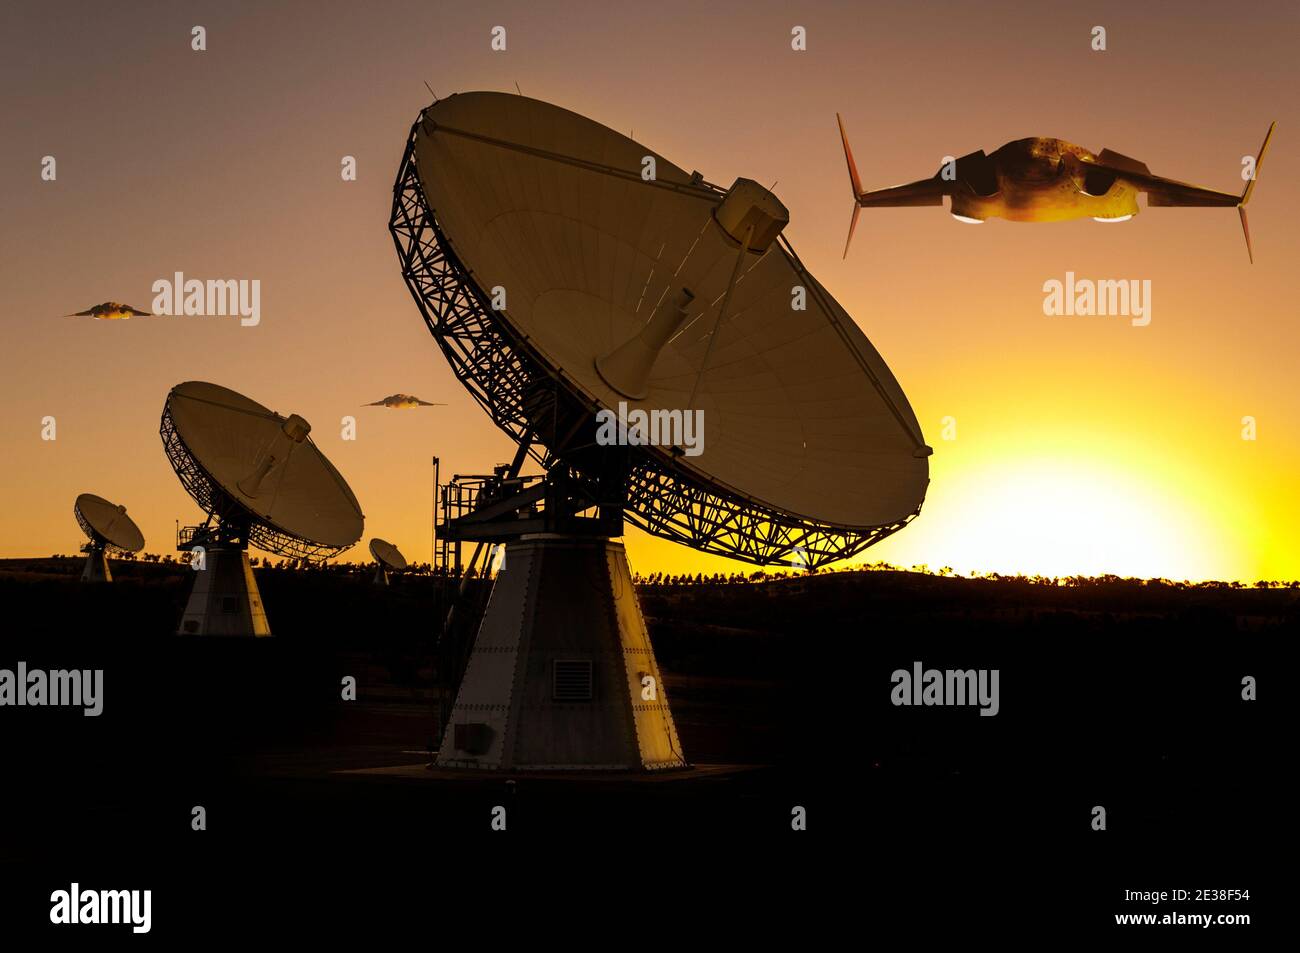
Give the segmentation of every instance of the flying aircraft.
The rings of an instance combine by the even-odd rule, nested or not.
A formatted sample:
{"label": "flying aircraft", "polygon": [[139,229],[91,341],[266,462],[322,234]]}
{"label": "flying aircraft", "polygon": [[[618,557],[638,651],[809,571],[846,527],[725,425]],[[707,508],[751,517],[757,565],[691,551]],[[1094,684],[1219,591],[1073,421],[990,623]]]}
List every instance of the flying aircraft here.
{"label": "flying aircraft", "polygon": [[422,406],[446,406],[446,403],[436,403],[425,401],[412,395],[398,393],[386,397],[378,401],[369,403],[365,406],[382,406],[395,409],[409,409]]}
{"label": "flying aircraft", "polygon": [[1102,222],[1124,222],[1139,213],[1138,192],[1147,192],[1147,207],[1170,206],[1237,207],[1252,264],[1254,255],[1245,210],[1276,123],[1272,123],[1256,156],[1253,173],[1240,196],[1153,175],[1144,163],[1105,148],[1096,155],[1081,147],[1055,138],[1025,138],[1008,143],[987,156],[982,150],[948,162],[933,177],[877,190],[864,190],[850,147],[843,118],[837,117],[855,202],[844,253],[846,257],[861,208],[942,205],[944,195],[951,197],[950,211],[954,218],[967,223],[981,223],[992,216],[1020,222],[1058,221],[1089,217]]}
{"label": "flying aircraft", "polygon": [[65,316],[92,316],[99,320],[125,320],[135,316],[151,316],[151,312],[139,310],[129,305],[111,301],[96,305],[89,309]]}

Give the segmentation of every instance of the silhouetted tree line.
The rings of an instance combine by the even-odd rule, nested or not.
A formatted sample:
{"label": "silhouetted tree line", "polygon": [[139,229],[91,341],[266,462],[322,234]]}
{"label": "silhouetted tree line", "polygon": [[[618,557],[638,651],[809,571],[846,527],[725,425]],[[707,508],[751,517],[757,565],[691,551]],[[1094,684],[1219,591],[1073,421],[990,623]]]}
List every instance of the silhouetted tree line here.
{"label": "silhouetted tree line", "polygon": [[1300,589],[1300,580],[1258,580],[1251,586],[1241,582],[1205,581],[1201,582],[1179,581],[1162,578],[1147,579],[1106,574],[1098,576],[1073,575],[1064,577],[986,572],[963,576],[947,566],[933,571],[924,565],[902,568],[883,562],[878,562],[829,570],[758,570],[751,572],[676,574],[657,572],[646,575],[634,574],[634,584],[648,588],[702,585],[717,586],[742,585],[789,579],[798,579],[813,575],[840,575],[863,572],[909,572],[915,574],[1056,587],[1077,588],[1126,584],[1153,588],[1162,587],[1179,590],[1258,589]]}
{"label": "silhouetted tree line", "polygon": [[[925,564],[904,568],[883,561],[836,569],[780,570],[759,569],[749,572],[677,574],[657,572],[646,575],[634,574],[634,584],[641,587],[720,586],[748,585],[783,580],[796,580],[815,575],[839,575],[862,572],[907,572],[923,575],[1056,587],[1079,588],[1125,584],[1154,588],[1160,587],[1181,590],[1300,589],[1300,580],[1259,580],[1252,584],[1217,581],[1192,582],[1155,578],[1146,579],[1108,574],[1097,576],[1072,575],[1063,577],[986,572],[962,576],[949,567],[932,570]],[[315,562],[265,556],[249,558],[254,568],[347,575],[373,574],[378,566],[375,562]],[[447,566],[431,567],[428,562],[411,565],[399,575],[427,576],[457,579],[464,575],[470,579],[495,576],[493,572],[484,573],[472,568],[462,572]],[[168,565],[189,565],[189,552],[161,555],[147,552],[114,555],[113,561]],[[49,559],[75,563],[79,570],[84,553],[70,555],[56,554]]]}

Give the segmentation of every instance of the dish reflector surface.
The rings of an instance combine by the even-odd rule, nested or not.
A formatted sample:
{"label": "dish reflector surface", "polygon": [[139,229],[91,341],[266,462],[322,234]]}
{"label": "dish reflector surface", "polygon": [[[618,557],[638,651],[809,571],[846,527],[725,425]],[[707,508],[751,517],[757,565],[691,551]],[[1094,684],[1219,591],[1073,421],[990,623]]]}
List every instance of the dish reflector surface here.
{"label": "dish reflector surface", "polygon": [[230,389],[206,382],[186,382],[171,389],[165,411],[190,457],[213,486],[182,478],[187,490],[207,511],[213,512],[212,488],[273,531],[325,546],[344,548],[355,544],[362,534],[364,520],[359,504],[342,476],[307,436],[307,422],[295,415],[287,418]]}
{"label": "dish reflector surface", "polygon": [[383,564],[389,568],[400,571],[406,569],[408,565],[407,561],[394,544],[379,538],[372,538],[369,547],[372,557],[378,562]]}
{"label": "dish reflector surface", "polygon": [[144,537],[139,528],[127,514],[125,508],[93,494],[83,493],[76,498],[75,510],[83,527],[110,545],[125,552],[139,552],[144,546]]}
{"label": "dish reflector surface", "polygon": [[[608,409],[685,410],[692,393],[703,416],[703,453],[688,457],[664,447],[643,447],[711,485],[792,515],[844,527],[876,527],[906,519],[919,509],[928,481],[927,453],[919,425],[894,375],[856,324],[780,241],[746,257],[703,373],[704,359],[740,246],[713,218],[724,196],[637,142],[568,110],[513,94],[479,92],[454,95],[426,109],[414,149],[424,195],[452,249],[486,299],[504,289],[502,317],[540,361],[572,383],[591,403]],[[596,364],[642,330],[658,308],[672,306],[684,287],[694,296],[688,319],[658,354],[640,401],[619,392],[598,372]],[[654,157],[656,182],[642,181],[643,158]]]}

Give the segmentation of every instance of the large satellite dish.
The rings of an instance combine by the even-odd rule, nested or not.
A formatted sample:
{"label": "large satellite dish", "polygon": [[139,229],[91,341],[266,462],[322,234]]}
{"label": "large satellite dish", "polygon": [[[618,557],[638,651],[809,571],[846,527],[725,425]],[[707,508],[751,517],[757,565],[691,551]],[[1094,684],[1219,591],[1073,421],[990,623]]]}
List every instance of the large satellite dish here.
{"label": "large satellite dish", "polygon": [[284,417],[230,389],[206,382],[185,382],[170,390],[159,427],[165,451],[183,486],[209,516],[204,525],[182,529],[177,549],[191,552],[196,581],[180,629],[182,634],[270,636],[270,629],[246,552],[249,546],[298,561],[327,560],[358,542],[365,522],[358,503],[344,479],[309,438],[310,424],[297,414]]}
{"label": "large satellite dish", "polygon": [[112,576],[107,560],[107,555],[141,551],[144,546],[144,538],[139,528],[127,514],[126,509],[94,494],[82,493],[75,499],[74,510],[78,523],[90,541],[81,548],[88,554],[81,578],[82,582],[112,582]]}
{"label": "large satellite dish", "polygon": [[[523,555],[527,567],[612,578],[615,614],[627,561],[608,539],[622,534],[623,516],[646,531],[706,551],[758,563],[811,568],[853,555],[906,525],[920,510],[928,482],[928,447],[900,385],[862,331],[807,270],[781,234],[790,216],[771,191],[744,177],[723,190],[610,128],[558,107],[517,95],[475,92],[455,95],[425,108],[412,128],[397,181],[391,227],[409,288],[454,373],[520,449],[502,479],[516,481],[526,454],[546,470],[545,487],[516,487],[514,519],[492,525],[504,505],[502,485],[485,483],[483,504],[440,527],[443,539],[507,540],[508,579]],[[467,669],[438,760],[456,764],[554,766],[561,754],[521,740],[518,721],[462,728],[476,704],[534,703],[530,684],[490,687],[486,647],[513,638],[492,612],[504,604],[499,580]],[[600,412],[702,413],[704,440],[603,445],[597,423]],[[639,767],[683,764],[666,704],[656,706],[655,725],[641,725],[643,708],[631,694],[638,737],[669,738],[656,752],[640,743]],[[649,650],[639,610],[618,624],[621,652]],[[537,614],[523,613],[525,632],[513,644],[537,648]],[[601,556],[574,556],[575,540],[604,538]],[[565,546],[548,543],[537,533],[571,537]],[[549,585],[534,574],[525,588]]]}
{"label": "large satellite dish", "polygon": [[369,550],[377,565],[376,573],[373,580],[376,584],[389,585],[389,572],[401,572],[408,568],[408,562],[398,548],[392,543],[377,537],[370,539]]}

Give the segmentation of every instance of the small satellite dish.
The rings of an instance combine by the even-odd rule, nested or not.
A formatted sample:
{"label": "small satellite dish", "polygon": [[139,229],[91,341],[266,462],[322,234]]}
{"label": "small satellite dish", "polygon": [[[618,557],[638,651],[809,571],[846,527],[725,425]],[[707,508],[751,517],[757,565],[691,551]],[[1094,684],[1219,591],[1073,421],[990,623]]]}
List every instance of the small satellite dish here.
{"label": "small satellite dish", "polygon": [[[454,374],[519,448],[512,467],[450,500],[477,499],[476,509],[439,525],[438,538],[505,544],[510,571],[497,580],[442,738],[438,763],[477,768],[615,767],[648,770],[685,765],[621,543],[625,518],[645,531],[704,551],[756,563],[812,568],[852,556],[903,527],[919,513],[928,483],[928,446],[900,384],[857,324],[805,267],[783,234],[790,212],[770,190],[745,177],[722,189],[614,130],[557,106],[513,94],[472,91],[437,101],[423,110],[412,127],[396,184],[390,227],[409,289]],[[636,439],[622,421],[635,413],[677,427],[670,439]],[[546,471],[542,485],[524,486],[518,469],[528,455]],[[621,429],[612,446],[597,424],[617,415]],[[539,607],[578,604],[573,613],[543,612]],[[507,650],[520,656],[512,667],[494,662]]]}
{"label": "small satellite dish", "polygon": [[164,449],[183,486],[209,516],[202,526],[184,528],[178,540],[178,550],[191,552],[196,581],[180,627],[180,634],[269,636],[271,632],[246,552],[249,546],[299,562],[329,559],[358,542],[365,521],[359,505],[344,479],[309,438],[310,424],[297,414],[284,417],[233,390],[206,382],[185,382],[171,389],[164,407],[160,429]]}
{"label": "small satellite dish", "polygon": [[81,548],[88,554],[81,578],[82,582],[111,582],[112,578],[107,559],[109,552],[114,554],[140,551],[144,546],[144,538],[139,528],[127,514],[125,507],[116,505],[94,494],[82,493],[75,499],[74,512],[79,524],[90,541]]}
{"label": "small satellite dish", "polygon": [[371,538],[369,545],[369,550],[377,565],[374,583],[382,585],[389,585],[389,571],[402,572],[408,567],[408,562],[395,545],[385,540],[378,538]]}

